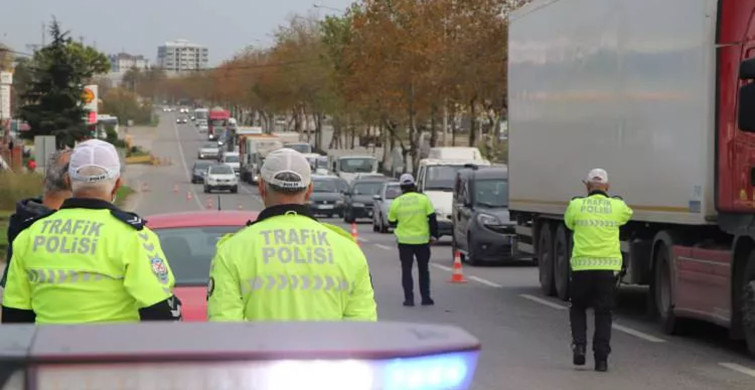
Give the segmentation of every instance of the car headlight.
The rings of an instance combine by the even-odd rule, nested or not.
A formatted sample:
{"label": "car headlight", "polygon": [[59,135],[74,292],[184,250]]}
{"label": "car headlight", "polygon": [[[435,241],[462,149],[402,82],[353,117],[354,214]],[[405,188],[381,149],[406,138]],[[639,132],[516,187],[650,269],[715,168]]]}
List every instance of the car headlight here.
{"label": "car headlight", "polygon": [[488,214],[484,214],[480,213],[482,214],[478,214],[477,219],[480,224],[485,225],[500,225],[501,223],[499,219],[495,216]]}
{"label": "car headlight", "polygon": [[353,204],[352,202],[352,207],[365,207],[365,204],[360,202],[354,202]]}

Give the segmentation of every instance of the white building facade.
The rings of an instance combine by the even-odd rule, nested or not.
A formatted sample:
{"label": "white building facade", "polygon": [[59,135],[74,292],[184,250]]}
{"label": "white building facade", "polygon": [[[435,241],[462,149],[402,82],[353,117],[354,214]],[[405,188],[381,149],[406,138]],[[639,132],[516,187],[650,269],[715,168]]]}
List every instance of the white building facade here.
{"label": "white building facade", "polygon": [[208,51],[207,47],[184,40],[168,41],[163,45],[158,47],[157,65],[167,72],[179,72],[197,70],[207,68],[209,60]]}

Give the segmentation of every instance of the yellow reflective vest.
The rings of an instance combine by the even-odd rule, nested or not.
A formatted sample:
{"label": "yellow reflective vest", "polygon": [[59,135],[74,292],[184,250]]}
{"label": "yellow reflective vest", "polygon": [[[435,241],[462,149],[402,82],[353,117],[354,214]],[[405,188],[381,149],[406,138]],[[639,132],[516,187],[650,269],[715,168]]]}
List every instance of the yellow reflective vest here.
{"label": "yellow reflective vest", "polygon": [[144,221],[135,214],[125,212],[102,200],[74,198],[65,201],[60,210],[38,219],[16,237],[13,243],[13,254],[3,298],[3,306],[23,310],[34,310],[37,324],[68,323],[131,322],[140,320],[139,311],[173,296],[174,277],[160,246],[158,237],[144,225]]}
{"label": "yellow reflective vest", "polygon": [[573,247],[570,265],[573,271],[596,270],[605,270],[620,271],[622,266],[622,258],[619,235],[620,227],[628,222],[634,212],[621,198],[611,197],[600,191],[593,191],[586,197],[579,197],[572,200],[567,208],[564,219],[567,227],[573,231]]}
{"label": "yellow reflective vest", "polygon": [[376,303],[366,258],[348,233],[337,227],[323,224],[308,216],[306,207],[298,205],[283,205],[265,209],[255,222],[240,231],[221,240],[211,265],[208,289],[208,316],[210,321],[232,321],[251,320],[289,321],[304,320],[309,321],[356,320],[377,321]]}

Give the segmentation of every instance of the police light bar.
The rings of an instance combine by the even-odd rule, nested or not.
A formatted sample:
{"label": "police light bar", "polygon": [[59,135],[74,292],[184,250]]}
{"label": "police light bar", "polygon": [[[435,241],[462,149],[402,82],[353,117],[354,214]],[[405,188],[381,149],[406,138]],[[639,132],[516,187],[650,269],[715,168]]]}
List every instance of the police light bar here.
{"label": "police light bar", "polygon": [[478,340],[460,328],[453,326],[382,322],[302,322],[268,323],[146,323],[134,324],[55,326],[3,325],[0,329],[0,390],[41,389],[249,389],[272,390],[285,389],[372,390],[437,390],[469,388],[475,371],[480,345]]}

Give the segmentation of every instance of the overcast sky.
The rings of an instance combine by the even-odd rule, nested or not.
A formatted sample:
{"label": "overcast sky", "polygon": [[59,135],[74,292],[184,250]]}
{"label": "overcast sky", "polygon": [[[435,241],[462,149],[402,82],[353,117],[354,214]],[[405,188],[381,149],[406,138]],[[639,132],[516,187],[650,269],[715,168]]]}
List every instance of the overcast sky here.
{"label": "overcast sky", "polygon": [[124,51],[133,54],[142,54],[154,62],[157,55],[157,47],[166,41],[178,39],[185,39],[208,46],[211,65],[215,65],[248,45],[270,44],[273,39],[269,36],[280,24],[285,24],[295,14],[306,15],[313,12],[322,16],[341,13],[333,10],[312,7],[315,3],[338,9],[346,8],[354,0],[109,0],[0,0],[0,41],[11,46],[15,51],[28,52],[26,45],[30,43],[40,43],[42,23],[50,21],[54,15],[76,40],[83,36],[85,42],[108,54]]}

